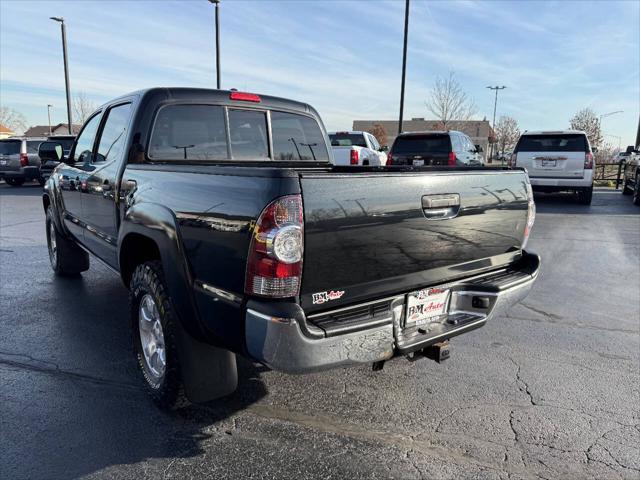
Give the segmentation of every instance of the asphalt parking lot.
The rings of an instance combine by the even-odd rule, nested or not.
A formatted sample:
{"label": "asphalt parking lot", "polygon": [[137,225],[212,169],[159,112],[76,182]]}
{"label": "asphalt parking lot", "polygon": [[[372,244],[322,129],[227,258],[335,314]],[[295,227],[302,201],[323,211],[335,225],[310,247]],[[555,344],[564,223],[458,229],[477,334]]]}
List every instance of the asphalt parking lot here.
{"label": "asphalt parking lot", "polygon": [[380,373],[366,366],[304,376],[287,376],[243,361],[238,391],[229,398],[167,414],[156,409],[142,390],[133,358],[128,325],[127,292],[115,275],[95,260],[90,270],[77,279],[56,279],[49,268],[39,187],[35,184],[16,189],[0,184],[0,478],[390,478],[640,478],[640,210],[617,191],[598,189],[590,208],[559,195],[537,197],[538,215],[528,249],[542,255],[543,271],[530,296],[506,316],[452,342],[452,358],[440,365],[427,360],[389,362]]}

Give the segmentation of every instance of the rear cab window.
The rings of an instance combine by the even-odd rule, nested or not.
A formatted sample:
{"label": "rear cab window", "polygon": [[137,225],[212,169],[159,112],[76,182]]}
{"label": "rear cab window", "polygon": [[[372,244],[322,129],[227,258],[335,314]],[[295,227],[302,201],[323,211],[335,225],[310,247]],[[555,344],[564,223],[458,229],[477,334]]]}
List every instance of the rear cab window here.
{"label": "rear cab window", "polygon": [[151,161],[269,161],[292,162],[305,161],[328,162],[329,158],[324,135],[317,121],[310,116],[273,110],[247,109],[214,105],[189,105],[173,104],[164,106],[157,113],[149,143],[148,156]]}
{"label": "rear cab window", "polygon": [[392,148],[393,154],[411,154],[434,153],[448,153],[452,151],[451,142],[448,134],[430,134],[428,135],[409,135],[397,137]]}
{"label": "rear cab window", "polygon": [[22,142],[19,140],[0,140],[0,155],[10,155],[19,154]]}
{"label": "rear cab window", "polygon": [[588,143],[585,134],[537,134],[535,135],[523,135],[516,146],[515,153],[520,152],[588,152]]}
{"label": "rear cab window", "polygon": [[339,132],[329,135],[332,146],[350,146],[367,147],[366,140],[363,133],[355,134],[347,132]]}

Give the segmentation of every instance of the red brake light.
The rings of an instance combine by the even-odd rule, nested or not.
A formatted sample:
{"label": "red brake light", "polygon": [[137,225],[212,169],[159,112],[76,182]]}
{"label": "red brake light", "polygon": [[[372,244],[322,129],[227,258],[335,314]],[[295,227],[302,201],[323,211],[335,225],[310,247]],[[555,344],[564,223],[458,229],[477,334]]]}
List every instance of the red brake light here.
{"label": "red brake light", "polygon": [[453,152],[449,152],[448,163],[449,166],[455,166],[456,164],[456,156],[454,152],[452,151]]}
{"label": "red brake light", "polygon": [[259,95],[251,93],[241,92],[234,91],[230,93],[230,100],[245,101],[259,103],[262,101]]}
{"label": "red brake light", "polygon": [[393,159],[392,153],[390,150],[387,154],[387,161],[386,165],[392,165]]}
{"label": "red brake light", "polygon": [[245,294],[256,295],[274,298],[294,297],[298,295],[301,281],[303,252],[303,215],[302,200],[300,195],[292,195],[278,198],[267,206],[260,215],[252,232],[252,239],[249,249],[245,287]]}
{"label": "red brake light", "polygon": [[585,153],[584,169],[593,169],[593,163],[594,165],[593,158],[593,154],[590,152]]}
{"label": "red brake light", "polygon": [[20,165],[23,167],[27,166],[29,164],[28,155],[25,153],[20,153]]}
{"label": "red brake light", "polygon": [[358,165],[359,163],[359,153],[357,150],[353,149],[351,149],[350,154],[350,164],[353,165]]}

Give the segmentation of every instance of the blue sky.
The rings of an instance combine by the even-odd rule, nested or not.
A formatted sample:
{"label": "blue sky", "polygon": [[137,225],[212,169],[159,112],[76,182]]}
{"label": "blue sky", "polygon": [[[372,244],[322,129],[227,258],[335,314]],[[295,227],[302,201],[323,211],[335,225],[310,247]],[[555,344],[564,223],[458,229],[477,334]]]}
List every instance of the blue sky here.
{"label": "blue sky", "polygon": [[[555,2],[499,1],[413,1],[411,6],[405,118],[429,116],[424,104],[436,76],[454,72],[468,94],[476,100],[479,118],[492,116],[493,97],[486,85],[506,85],[499,98],[498,114],[516,117],[522,129],[565,129],[574,111],[589,106],[599,114],[622,109],[624,113],[603,119],[604,132],[622,137],[623,147],[634,142],[640,107],[640,1]],[[0,104],[22,111],[30,124],[47,124],[47,104],[54,104],[53,123],[65,121],[64,83],[59,25],[47,18],[62,15],[67,23],[72,93],[82,91],[97,104],[132,90],[154,86],[194,86],[215,87],[213,6],[204,0],[180,1],[50,1],[0,0]],[[353,119],[395,119],[398,113],[404,1],[315,1],[221,0],[222,86],[303,100],[317,107],[329,129],[349,129]],[[617,145],[615,136],[605,138]]]}

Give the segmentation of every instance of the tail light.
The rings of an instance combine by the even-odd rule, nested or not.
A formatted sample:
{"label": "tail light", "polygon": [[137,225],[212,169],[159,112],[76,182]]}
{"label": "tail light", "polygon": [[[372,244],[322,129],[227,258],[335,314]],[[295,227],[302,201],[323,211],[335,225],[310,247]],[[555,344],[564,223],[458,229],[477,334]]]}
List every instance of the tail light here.
{"label": "tail light", "polygon": [[527,221],[524,233],[524,236],[522,244],[522,250],[526,247],[533,226],[535,221],[536,209],[531,185],[527,175],[526,188],[528,200]]}
{"label": "tail light", "polygon": [[280,298],[298,296],[300,287],[302,270],[303,250],[303,215],[302,200],[300,195],[292,195],[278,198],[272,202],[262,211],[254,228],[248,256],[245,292],[249,295],[256,295],[274,298]]}
{"label": "tail light", "polygon": [[260,96],[252,93],[241,92],[235,91],[230,92],[230,99],[232,100],[258,103],[262,102]]}
{"label": "tail light", "polygon": [[353,165],[358,165],[359,161],[359,153],[357,150],[353,149],[350,152],[350,164]]}
{"label": "tail light", "polygon": [[456,156],[454,152],[449,152],[448,161],[448,165],[451,166],[455,166],[456,164]]}
{"label": "tail light", "polygon": [[20,164],[23,168],[24,167],[29,165],[28,155],[25,153],[20,153]]}
{"label": "tail light", "polygon": [[584,169],[593,169],[594,159],[593,154],[590,152],[585,153]]}
{"label": "tail light", "polygon": [[508,165],[510,167],[515,167],[516,165],[517,155],[516,153],[512,153],[509,160]]}
{"label": "tail light", "polygon": [[386,165],[392,165],[393,163],[393,158],[392,153],[390,150],[387,154],[387,161]]}

